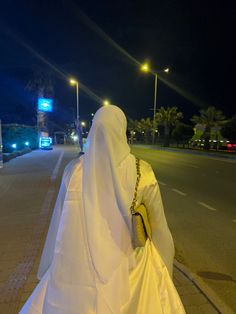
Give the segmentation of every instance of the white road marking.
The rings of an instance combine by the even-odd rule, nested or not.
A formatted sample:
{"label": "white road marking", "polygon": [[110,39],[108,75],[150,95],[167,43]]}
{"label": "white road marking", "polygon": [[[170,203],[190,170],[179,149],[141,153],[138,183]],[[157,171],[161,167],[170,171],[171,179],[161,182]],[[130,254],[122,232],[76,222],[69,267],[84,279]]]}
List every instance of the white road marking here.
{"label": "white road marking", "polygon": [[216,211],[216,209],[207,204],[203,202],[199,202],[197,203],[204,207],[212,211]]}
{"label": "white road marking", "polygon": [[57,177],[58,173],[62,160],[64,153],[64,151],[61,152],[55,167],[51,176],[51,181],[55,181]]}
{"label": "white road marking", "polygon": [[158,180],[158,183],[161,185],[166,186],[166,183],[163,182]]}
{"label": "white road marking", "polygon": [[172,189],[172,191],[173,191],[180,195],[184,196],[188,195],[187,194],[177,189]]}

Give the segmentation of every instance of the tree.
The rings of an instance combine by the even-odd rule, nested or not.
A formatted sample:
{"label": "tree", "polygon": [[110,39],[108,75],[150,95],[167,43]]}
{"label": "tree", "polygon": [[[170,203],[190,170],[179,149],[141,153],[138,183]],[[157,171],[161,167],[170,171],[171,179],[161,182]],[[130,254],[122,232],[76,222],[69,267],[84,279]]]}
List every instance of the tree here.
{"label": "tree", "polygon": [[211,132],[211,128],[215,128],[215,139],[217,142],[216,149],[218,149],[218,146],[219,128],[225,121],[225,117],[222,112],[222,111],[218,110],[213,106],[211,106],[204,110],[200,110],[200,115],[198,116],[196,115],[192,117],[191,121],[195,123],[196,124],[201,124],[205,126],[205,129],[203,133],[202,137],[204,140],[204,149],[209,149],[210,147],[210,143],[209,143]]}
{"label": "tree", "polygon": [[127,129],[130,134],[130,140],[132,145],[134,137],[134,135],[136,139],[142,142],[149,143],[151,140],[151,136],[153,129],[153,123],[150,118],[143,118],[140,120],[133,120],[128,118]]}
{"label": "tree", "polygon": [[142,137],[145,143],[149,143],[151,141],[151,137],[153,130],[153,121],[149,118],[145,118],[147,119],[142,119],[139,121],[138,122],[137,126],[137,130],[141,135],[142,133]]}
{"label": "tree", "polygon": [[222,136],[226,138],[231,141],[236,141],[236,115],[235,115],[229,120],[228,120],[222,128],[221,131]]}
{"label": "tree", "polygon": [[156,123],[163,126],[164,128],[164,146],[169,146],[169,140],[171,132],[173,128],[177,123],[179,120],[183,118],[183,113],[179,111],[177,107],[167,107],[166,109],[163,107],[161,107],[156,114],[155,120],[156,118]]}
{"label": "tree", "polygon": [[180,122],[178,122],[175,127],[173,131],[172,132],[172,136],[176,139],[177,143],[177,147],[181,141],[182,145],[183,143],[183,147],[185,147],[185,144],[189,142],[189,140],[193,137],[194,133],[193,127],[190,125],[185,124]]}
{"label": "tree", "polygon": [[15,143],[17,144],[17,150],[20,150],[26,147],[25,143],[29,141],[29,147],[33,149],[37,148],[37,130],[35,127],[31,126],[15,124],[4,124],[3,123],[2,128],[3,148],[4,152],[12,152],[12,144]]}
{"label": "tree", "polygon": [[130,135],[130,143],[133,144],[134,137],[136,130],[137,132],[138,126],[138,122],[139,121],[135,120],[128,118],[127,121],[127,129]]}

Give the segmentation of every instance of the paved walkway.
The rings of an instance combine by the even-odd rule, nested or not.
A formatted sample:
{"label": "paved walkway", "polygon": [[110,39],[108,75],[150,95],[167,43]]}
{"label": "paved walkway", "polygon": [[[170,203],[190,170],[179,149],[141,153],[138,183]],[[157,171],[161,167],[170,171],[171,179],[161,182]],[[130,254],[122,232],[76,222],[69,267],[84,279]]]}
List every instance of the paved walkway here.
{"label": "paved walkway", "polygon": [[[199,288],[194,281],[187,276],[181,269],[179,269],[180,264],[178,262],[178,265],[174,267],[174,276],[173,280],[185,308],[187,314],[220,314],[218,313],[227,314],[234,313],[228,308],[218,304],[214,304],[215,300],[208,300],[209,294]],[[5,292],[1,291],[0,302],[0,314],[17,314],[29,296],[36,285],[38,281],[36,275],[37,270],[40,256],[38,255],[32,265],[32,268],[29,272],[27,278],[23,278],[25,282],[21,287],[22,279],[19,272],[18,277],[14,280],[10,280],[5,287]],[[178,314],[177,312],[172,314]]]}

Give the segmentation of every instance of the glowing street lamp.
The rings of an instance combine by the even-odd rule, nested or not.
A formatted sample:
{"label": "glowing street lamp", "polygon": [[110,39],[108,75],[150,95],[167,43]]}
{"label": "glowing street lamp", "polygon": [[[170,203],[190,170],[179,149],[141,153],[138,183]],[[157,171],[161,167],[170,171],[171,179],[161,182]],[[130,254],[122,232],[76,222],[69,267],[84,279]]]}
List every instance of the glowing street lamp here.
{"label": "glowing street lamp", "polygon": [[150,70],[149,64],[148,63],[144,63],[146,64],[141,65],[141,69],[140,67],[141,71],[145,72],[149,72]]}
{"label": "glowing street lamp", "polygon": [[[155,123],[155,119],[157,108],[157,87],[158,77],[157,73],[151,70],[149,64],[147,63],[143,63],[145,64],[141,65],[140,70],[143,72],[149,73],[153,74],[155,78],[154,87],[154,100],[153,117],[153,131],[152,136],[153,134],[153,138],[152,140],[154,145],[155,139],[155,130],[156,128]],[[166,73],[169,73],[170,69],[169,68],[165,68],[165,69],[161,70]]]}
{"label": "glowing street lamp", "polygon": [[83,151],[83,146],[82,133],[79,121],[79,82],[76,80],[72,78],[69,81],[72,86],[76,86],[76,96],[77,110],[76,121],[76,125],[79,141],[79,145],[82,153]]}
{"label": "glowing street lamp", "polygon": [[108,100],[104,100],[103,105],[106,106],[110,105],[110,102]]}
{"label": "glowing street lamp", "polygon": [[70,84],[72,85],[76,85],[78,82],[76,80],[72,79],[70,79]]}
{"label": "glowing street lamp", "polygon": [[78,81],[74,79],[70,79],[70,81],[69,81],[72,86],[76,86],[76,96],[77,112],[76,116],[77,120],[77,124],[79,120],[79,85]]}

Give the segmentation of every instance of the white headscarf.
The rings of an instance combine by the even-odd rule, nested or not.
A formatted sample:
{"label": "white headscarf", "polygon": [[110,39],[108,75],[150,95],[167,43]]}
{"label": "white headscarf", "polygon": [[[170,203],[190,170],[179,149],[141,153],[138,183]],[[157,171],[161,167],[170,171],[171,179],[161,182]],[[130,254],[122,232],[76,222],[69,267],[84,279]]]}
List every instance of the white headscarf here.
{"label": "white headscarf", "polygon": [[[127,159],[130,154],[130,149],[127,143],[126,131],[127,123],[126,118],[121,109],[112,105],[100,108],[95,115],[92,126],[87,139],[87,148],[84,157],[83,180],[83,200],[87,230],[87,237],[90,255],[97,278],[101,285],[108,285],[112,288],[110,282],[115,273],[122,274],[123,280],[123,296],[119,297],[124,300],[129,297],[124,295],[128,293],[128,258],[132,250],[131,237],[128,225],[127,214],[132,201],[133,195],[122,186],[121,179],[122,174],[119,171],[119,165]],[[135,163],[128,162],[129,166],[133,167],[135,173]],[[135,185],[134,175],[132,185]]]}

